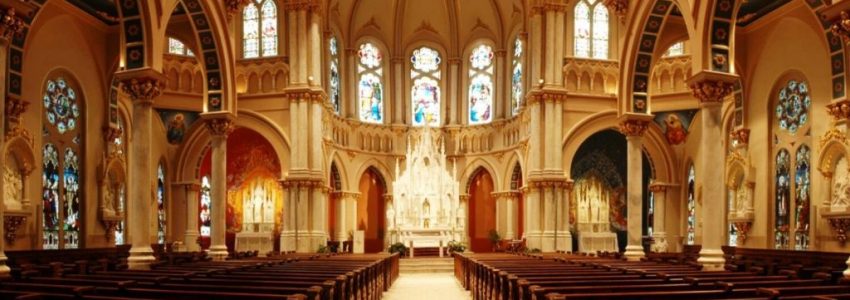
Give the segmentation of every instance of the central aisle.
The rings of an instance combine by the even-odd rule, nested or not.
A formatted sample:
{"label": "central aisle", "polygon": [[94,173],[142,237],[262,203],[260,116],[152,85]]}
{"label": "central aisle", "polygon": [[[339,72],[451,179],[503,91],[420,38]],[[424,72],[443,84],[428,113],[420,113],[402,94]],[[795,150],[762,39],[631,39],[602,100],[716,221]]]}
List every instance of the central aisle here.
{"label": "central aisle", "polygon": [[397,280],[392,286],[384,295],[384,300],[416,300],[420,299],[427,300],[437,299],[444,300],[458,300],[471,299],[469,292],[465,291],[455,277],[453,273],[443,272],[437,273],[402,273]]}

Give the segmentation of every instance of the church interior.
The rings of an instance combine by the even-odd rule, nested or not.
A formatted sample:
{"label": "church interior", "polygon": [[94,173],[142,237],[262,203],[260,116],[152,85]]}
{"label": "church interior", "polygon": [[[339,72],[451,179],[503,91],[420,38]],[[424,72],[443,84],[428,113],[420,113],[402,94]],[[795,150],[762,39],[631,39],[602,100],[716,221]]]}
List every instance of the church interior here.
{"label": "church interior", "polygon": [[850,299],[850,145],[848,141],[850,64],[850,1],[838,0],[0,0],[1,133],[0,290],[1,299],[324,299]]}

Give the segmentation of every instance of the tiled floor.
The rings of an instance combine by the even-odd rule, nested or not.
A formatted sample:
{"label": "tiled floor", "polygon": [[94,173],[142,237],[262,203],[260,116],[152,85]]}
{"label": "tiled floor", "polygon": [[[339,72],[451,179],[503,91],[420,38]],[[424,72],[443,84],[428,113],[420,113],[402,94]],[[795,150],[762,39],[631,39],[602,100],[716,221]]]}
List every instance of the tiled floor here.
{"label": "tiled floor", "polygon": [[389,300],[427,300],[431,300],[435,299],[444,300],[460,300],[471,299],[469,292],[464,290],[463,288],[455,278],[453,273],[415,273],[413,274],[401,274],[389,291],[384,294],[384,299]]}

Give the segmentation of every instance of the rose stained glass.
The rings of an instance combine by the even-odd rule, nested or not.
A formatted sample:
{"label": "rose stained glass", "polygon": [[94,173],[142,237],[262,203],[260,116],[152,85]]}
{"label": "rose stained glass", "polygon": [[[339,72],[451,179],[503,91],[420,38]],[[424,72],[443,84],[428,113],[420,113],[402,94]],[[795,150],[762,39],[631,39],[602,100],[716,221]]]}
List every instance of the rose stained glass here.
{"label": "rose stained glass", "polygon": [[779,127],[792,135],[796,134],[797,130],[802,127],[807,123],[809,110],[811,103],[811,98],[809,94],[808,83],[801,81],[789,80],[787,84],[779,91],[779,95],[778,102],[775,109],[776,116],[779,123]]}
{"label": "rose stained glass", "polygon": [[44,109],[48,123],[54,126],[59,134],[63,134],[76,128],[80,114],[80,110],[78,105],[76,92],[68,84],[64,78],[60,77],[55,80],[48,80],[46,91],[43,97],[43,101]]}

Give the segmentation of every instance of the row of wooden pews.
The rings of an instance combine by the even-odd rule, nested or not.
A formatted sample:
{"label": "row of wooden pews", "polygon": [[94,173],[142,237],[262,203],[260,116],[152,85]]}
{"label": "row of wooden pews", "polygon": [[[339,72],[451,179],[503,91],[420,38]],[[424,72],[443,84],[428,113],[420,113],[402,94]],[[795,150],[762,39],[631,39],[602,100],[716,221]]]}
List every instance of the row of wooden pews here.
{"label": "row of wooden pews", "polygon": [[116,268],[81,269],[77,267],[65,272],[18,272],[13,279],[0,282],[0,299],[239,299],[254,300],[277,299],[344,300],[369,300],[380,299],[382,295],[398,277],[399,256],[386,254],[355,255],[351,254],[280,254],[267,257],[248,257],[215,262],[207,260],[165,261],[152,265],[152,270],[131,270]]}
{"label": "row of wooden pews", "polygon": [[850,299],[850,284],[840,283],[832,272],[796,272],[787,268],[783,271],[769,274],[757,269],[733,269],[718,271],[706,271],[687,261],[677,264],[664,261],[627,261],[621,258],[574,254],[489,254],[455,254],[455,275],[466,289],[470,290],[474,299],[518,300],[541,299],[555,300],[570,299],[632,299],[637,300],[690,299]]}

